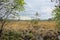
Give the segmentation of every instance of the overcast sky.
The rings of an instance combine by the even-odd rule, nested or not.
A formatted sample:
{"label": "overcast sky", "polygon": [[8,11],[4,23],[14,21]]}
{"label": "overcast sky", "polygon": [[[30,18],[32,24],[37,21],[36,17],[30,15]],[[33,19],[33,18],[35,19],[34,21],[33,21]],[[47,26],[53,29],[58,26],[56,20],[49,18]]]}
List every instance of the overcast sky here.
{"label": "overcast sky", "polygon": [[20,12],[20,14],[22,17],[22,19],[30,19],[35,17],[35,13],[38,12],[39,14],[39,18],[42,19],[47,19],[52,17],[52,9],[54,9],[55,2],[51,2],[51,0],[25,0],[26,4],[25,7],[25,11],[24,12]]}

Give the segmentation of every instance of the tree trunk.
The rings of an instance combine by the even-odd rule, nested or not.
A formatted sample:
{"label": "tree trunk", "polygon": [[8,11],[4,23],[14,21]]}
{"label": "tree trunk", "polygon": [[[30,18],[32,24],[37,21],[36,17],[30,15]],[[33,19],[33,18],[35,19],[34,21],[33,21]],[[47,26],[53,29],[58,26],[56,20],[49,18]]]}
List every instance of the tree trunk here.
{"label": "tree trunk", "polygon": [[5,21],[4,20],[1,24],[0,35],[0,40],[1,40],[3,32],[3,28],[4,28]]}

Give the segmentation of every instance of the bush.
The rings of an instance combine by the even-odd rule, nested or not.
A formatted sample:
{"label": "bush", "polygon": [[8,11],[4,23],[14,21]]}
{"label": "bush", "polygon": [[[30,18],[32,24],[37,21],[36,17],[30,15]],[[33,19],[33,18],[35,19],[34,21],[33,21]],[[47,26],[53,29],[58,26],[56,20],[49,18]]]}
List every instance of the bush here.
{"label": "bush", "polygon": [[33,30],[31,30],[27,29],[29,30],[25,30],[13,31],[11,30],[3,31],[2,40],[58,40],[57,36],[59,36],[52,30],[48,30],[50,31],[46,32],[46,35],[45,36],[41,36],[45,34],[43,34],[41,35],[36,29],[34,33]]}

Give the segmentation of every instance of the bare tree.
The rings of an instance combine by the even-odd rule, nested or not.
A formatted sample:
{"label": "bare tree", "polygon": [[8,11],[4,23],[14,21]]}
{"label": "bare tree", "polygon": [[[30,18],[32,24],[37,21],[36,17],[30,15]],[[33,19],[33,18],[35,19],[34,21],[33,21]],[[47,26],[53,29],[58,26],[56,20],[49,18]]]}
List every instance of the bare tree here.
{"label": "bare tree", "polygon": [[39,15],[37,11],[35,15],[36,16],[36,20],[38,20],[38,15]]}

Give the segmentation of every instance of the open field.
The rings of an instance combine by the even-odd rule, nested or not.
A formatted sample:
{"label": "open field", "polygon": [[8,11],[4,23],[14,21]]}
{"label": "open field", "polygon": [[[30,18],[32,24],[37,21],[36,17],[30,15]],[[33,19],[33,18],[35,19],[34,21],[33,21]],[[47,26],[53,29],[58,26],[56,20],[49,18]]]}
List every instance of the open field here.
{"label": "open field", "polygon": [[[3,31],[3,35],[5,35],[1,38],[3,39],[3,38],[8,40],[10,38],[12,40],[12,39],[15,40],[16,39],[17,40],[28,40],[26,39],[30,40],[31,39],[32,40],[41,40],[42,37],[43,39],[43,40],[51,38],[49,39],[51,40],[53,37],[53,40],[58,40],[58,35],[59,35],[57,31],[55,30],[56,24],[56,22],[54,21],[39,21],[35,24],[34,22],[28,21],[9,21],[7,22],[6,22],[4,26],[5,30]],[[27,36],[27,37],[26,38],[26,36]],[[48,36],[48,37],[47,38],[47,36]],[[22,39],[20,39],[20,38],[21,38]],[[29,38],[30,38],[30,39],[29,39]]]}
{"label": "open field", "polygon": [[29,28],[32,28],[32,26],[36,26],[40,28],[38,29],[50,29],[54,30],[56,26],[56,22],[54,21],[40,21],[36,24],[33,24],[33,22],[27,21],[9,21],[11,22],[7,22],[5,26],[5,28],[10,29],[19,30],[20,29],[25,30]]}

